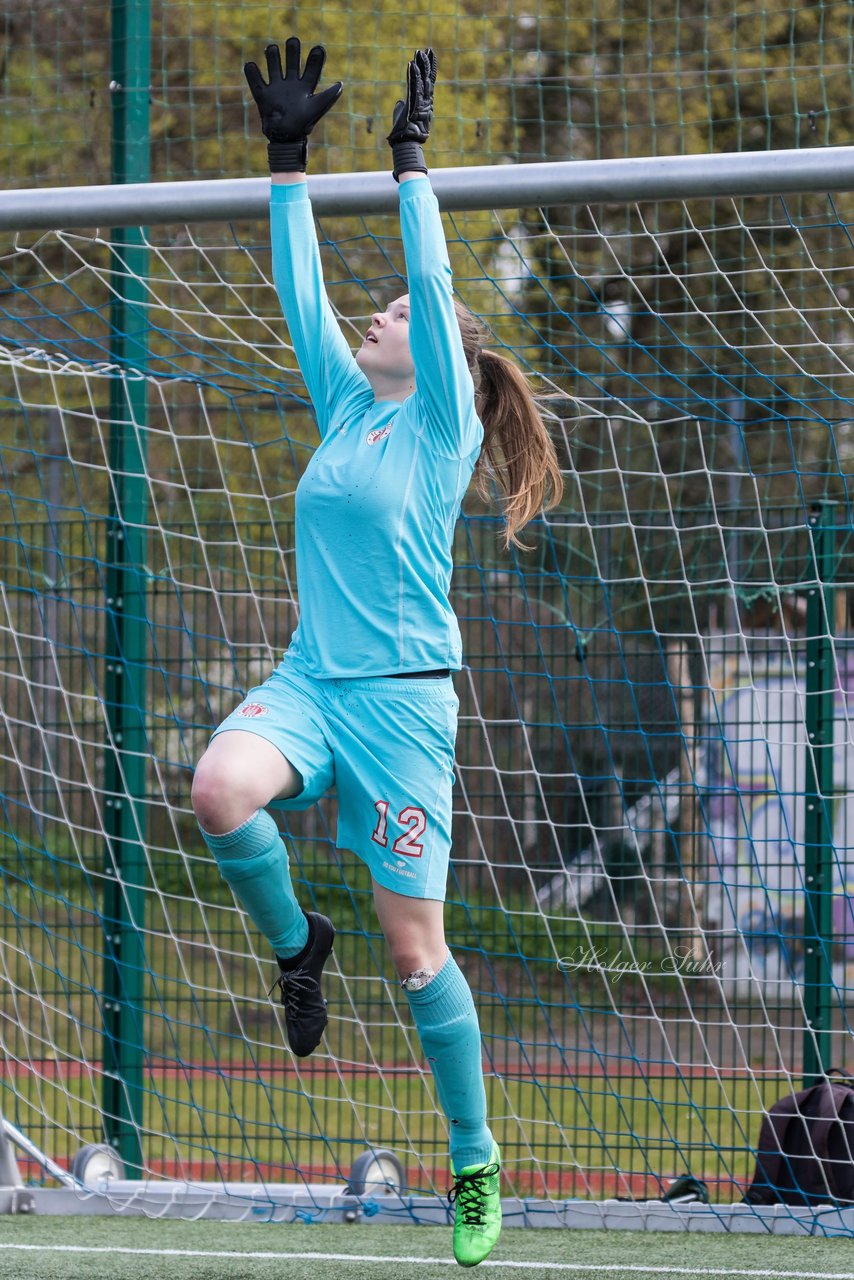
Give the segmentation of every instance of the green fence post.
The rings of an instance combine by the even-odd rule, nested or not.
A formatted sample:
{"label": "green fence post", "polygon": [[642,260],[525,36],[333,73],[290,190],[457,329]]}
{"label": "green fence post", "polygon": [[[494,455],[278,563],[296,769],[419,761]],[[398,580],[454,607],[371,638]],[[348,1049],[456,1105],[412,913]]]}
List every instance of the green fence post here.
{"label": "green fence post", "polygon": [[[106,1136],[126,1164],[128,1177],[139,1176],[142,1168],[141,1130],[143,1121],[144,999],[145,846],[146,742],[145,726],[147,629],[146,570],[146,461],[148,321],[144,304],[147,252],[142,228],[112,229],[115,293],[111,305],[111,360],[124,371],[110,381],[110,443],[111,505],[107,531],[107,618],[105,691],[108,727],[105,757],[105,883],[103,912],[105,933],[103,1012],[103,1108]],[[115,184],[149,180],[150,0],[112,0],[113,131],[112,177]]]}
{"label": "green fence post", "polygon": [[811,546],[817,582],[807,590],[806,643],[806,707],[804,859],[805,894],[804,941],[805,946],[804,999],[806,1018],[803,1046],[804,1088],[818,1081],[829,1067],[833,983],[832,972],[833,799],[834,777],[834,703],[835,673],[833,643],[836,521],[833,504],[821,504],[810,517]]}

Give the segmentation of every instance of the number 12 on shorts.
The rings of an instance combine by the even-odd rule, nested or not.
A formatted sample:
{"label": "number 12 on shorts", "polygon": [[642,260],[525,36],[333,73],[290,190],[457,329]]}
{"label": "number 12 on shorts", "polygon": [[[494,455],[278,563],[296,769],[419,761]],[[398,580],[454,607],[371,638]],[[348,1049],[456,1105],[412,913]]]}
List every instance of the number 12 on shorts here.
{"label": "number 12 on shorts", "polygon": [[[413,857],[422,857],[423,846],[419,838],[425,833],[427,822],[426,815],[421,808],[413,806],[405,806],[397,816],[397,823],[405,829],[394,841],[390,849],[396,854]],[[389,801],[380,800],[375,802],[374,807],[378,814],[378,819],[371,837],[372,841],[384,848],[388,846],[388,821]]]}

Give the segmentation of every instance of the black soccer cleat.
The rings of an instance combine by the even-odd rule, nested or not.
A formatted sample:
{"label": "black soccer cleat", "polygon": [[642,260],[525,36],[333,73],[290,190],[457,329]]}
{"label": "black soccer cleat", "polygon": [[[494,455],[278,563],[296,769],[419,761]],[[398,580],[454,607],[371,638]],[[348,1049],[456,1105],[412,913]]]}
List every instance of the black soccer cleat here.
{"label": "black soccer cleat", "polygon": [[308,1057],[318,1046],[328,1021],[327,1002],[323,997],[320,985],[322,970],[332,950],[335,931],[333,924],[327,917],[315,912],[304,912],[311,931],[311,945],[306,955],[295,968],[288,969],[282,968],[274,985],[279,987],[286,1023],[289,1046],[297,1057]]}

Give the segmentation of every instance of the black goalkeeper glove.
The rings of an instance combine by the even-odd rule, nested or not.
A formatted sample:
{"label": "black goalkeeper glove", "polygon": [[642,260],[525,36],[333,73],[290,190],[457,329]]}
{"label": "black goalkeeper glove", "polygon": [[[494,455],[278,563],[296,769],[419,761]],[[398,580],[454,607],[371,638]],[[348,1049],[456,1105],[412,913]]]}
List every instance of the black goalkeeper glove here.
{"label": "black goalkeeper glove", "polygon": [[283,76],[279,47],[273,43],[265,49],[269,83],[265,82],[257,65],[252,62],[245,64],[244,73],[261,118],[262,131],[268,140],[268,156],[271,173],[306,171],[307,138],[318,121],[333,105],[342,92],[343,84],[339,81],[317,95],[315,91],[326,57],[325,47],[316,44],[307,55],[304,74],[300,77],[301,44],[296,36],[286,41],[286,70]]}
{"label": "black goalkeeper glove", "polygon": [[436,57],[432,49],[418,50],[408,65],[407,80],[407,99],[397,101],[394,111],[392,128],[387,139],[392,148],[393,162],[393,177],[398,181],[401,173],[411,171],[427,172],[421,145],[427,141],[432,123],[434,88],[437,71]]}

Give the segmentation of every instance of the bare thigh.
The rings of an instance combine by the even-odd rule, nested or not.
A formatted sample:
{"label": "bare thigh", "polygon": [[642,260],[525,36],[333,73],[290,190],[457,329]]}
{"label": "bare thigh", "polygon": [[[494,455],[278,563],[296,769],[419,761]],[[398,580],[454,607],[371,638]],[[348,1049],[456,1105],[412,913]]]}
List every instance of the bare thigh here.
{"label": "bare thigh", "polygon": [[389,947],[395,968],[401,980],[421,968],[432,967],[437,973],[444,964],[449,952],[444,937],[444,902],[430,899],[418,899],[395,893],[373,881],[374,902],[379,922]]}
{"label": "bare thigh", "polygon": [[303,780],[300,774],[273,744],[258,735],[240,730],[227,730],[215,736],[197,766],[192,786],[192,802],[195,814],[202,828],[212,834],[221,834],[233,830],[247,820],[257,809],[265,807],[271,800],[293,798],[303,789]]}

